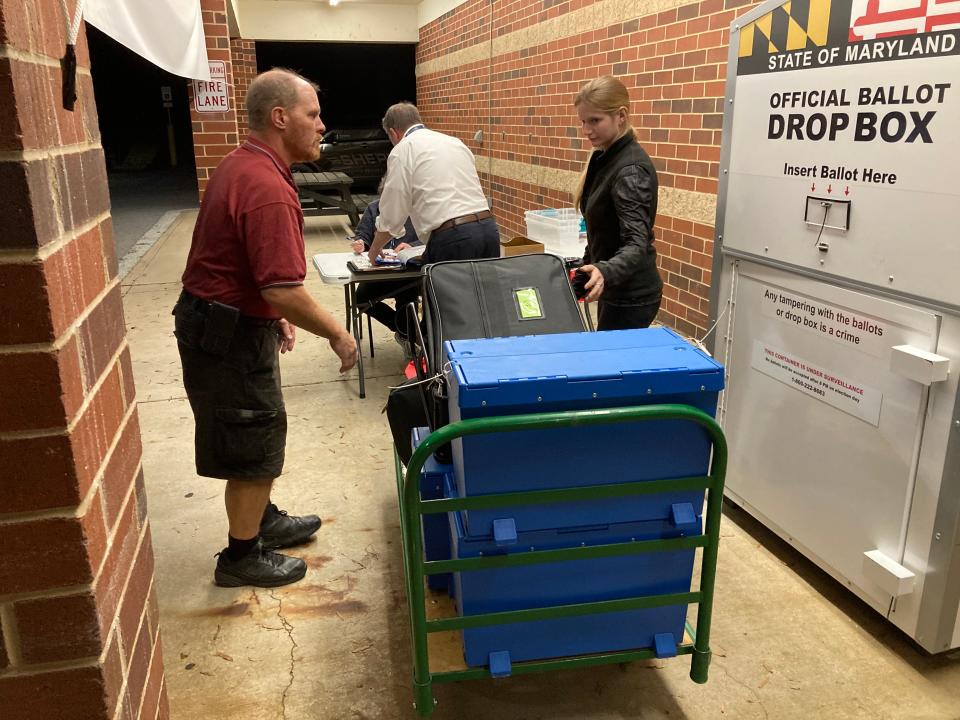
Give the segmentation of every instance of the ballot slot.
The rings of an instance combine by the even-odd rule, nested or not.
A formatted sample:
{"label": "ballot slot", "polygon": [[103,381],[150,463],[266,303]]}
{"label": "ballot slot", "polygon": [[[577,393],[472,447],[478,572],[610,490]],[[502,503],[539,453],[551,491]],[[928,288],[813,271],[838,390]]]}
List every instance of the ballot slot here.
{"label": "ballot slot", "polygon": [[818,231],[820,228],[843,232],[847,232],[850,227],[850,219],[851,201],[812,195],[807,195],[805,200],[804,215],[803,219],[808,228]]}

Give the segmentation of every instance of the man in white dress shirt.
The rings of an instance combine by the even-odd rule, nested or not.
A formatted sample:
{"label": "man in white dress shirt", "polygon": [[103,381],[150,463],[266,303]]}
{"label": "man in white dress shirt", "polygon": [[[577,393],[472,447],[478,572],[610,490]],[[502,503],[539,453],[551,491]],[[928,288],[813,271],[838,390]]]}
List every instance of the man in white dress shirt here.
{"label": "man in white dress shirt", "polygon": [[474,259],[500,256],[499,232],[482,189],[472,153],[459,139],[428,129],[423,124],[417,109],[412,103],[398,103],[388,108],[382,124],[394,146],[388,158],[387,169],[376,226],[377,231],[368,253],[372,263],[391,237],[403,235],[405,220],[410,218],[419,237],[426,242],[423,264],[445,260]]}

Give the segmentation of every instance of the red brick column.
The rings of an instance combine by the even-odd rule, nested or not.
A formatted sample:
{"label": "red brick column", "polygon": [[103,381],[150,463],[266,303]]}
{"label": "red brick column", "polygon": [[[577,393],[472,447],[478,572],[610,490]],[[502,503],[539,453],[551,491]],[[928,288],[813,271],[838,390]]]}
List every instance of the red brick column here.
{"label": "red brick column", "polygon": [[65,44],[65,25],[58,3],[38,0],[0,0],[0,219],[0,445],[0,715],[6,720],[85,720],[168,717],[153,579],[153,556],[142,481],[140,436],[110,221],[108,192],[85,38],[79,40],[78,103],[73,113],[61,109],[59,59]]}
{"label": "red brick column", "polygon": [[210,176],[222,158],[238,145],[238,126],[236,97],[234,91],[234,73],[231,53],[226,4],[228,0],[201,0],[201,7],[208,59],[224,61],[225,65],[229,95],[229,111],[221,113],[197,112],[195,108],[193,86],[191,82],[190,89],[191,115],[193,126],[193,139],[199,190],[201,199]]}
{"label": "red brick column", "polygon": [[229,96],[229,111],[221,113],[197,112],[194,105],[192,82],[190,88],[194,148],[199,188],[201,199],[210,176],[220,161],[242,141],[248,130],[246,112],[244,106],[247,88],[256,74],[255,42],[229,38],[226,0],[201,0],[202,17],[209,60],[220,60],[225,63]]}

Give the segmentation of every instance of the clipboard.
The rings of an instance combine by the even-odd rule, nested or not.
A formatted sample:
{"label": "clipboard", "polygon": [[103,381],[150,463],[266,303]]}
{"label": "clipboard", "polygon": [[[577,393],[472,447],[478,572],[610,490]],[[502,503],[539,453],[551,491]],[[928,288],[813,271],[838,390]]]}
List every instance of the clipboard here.
{"label": "clipboard", "polygon": [[403,264],[391,265],[358,265],[352,260],[347,260],[347,266],[350,271],[359,274],[391,274],[405,271],[407,269]]}

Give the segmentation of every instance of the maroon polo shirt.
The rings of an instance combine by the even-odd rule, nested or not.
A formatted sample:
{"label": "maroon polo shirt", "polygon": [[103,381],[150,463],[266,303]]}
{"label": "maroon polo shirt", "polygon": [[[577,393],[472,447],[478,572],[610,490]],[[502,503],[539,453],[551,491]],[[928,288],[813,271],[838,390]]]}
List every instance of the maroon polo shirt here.
{"label": "maroon polo shirt", "polygon": [[301,285],[306,275],[303,217],[296,188],[290,170],[275,152],[262,143],[249,138],[244,144],[225,157],[210,178],[195,227],[186,268],[182,278],[184,288],[193,295],[209,301],[218,301],[238,308],[242,314],[262,318],[279,318],[279,313],[261,297],[261,290],[271,287]]}

